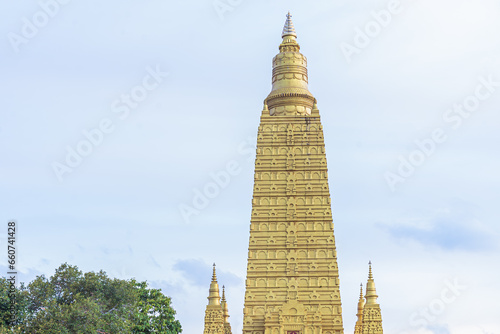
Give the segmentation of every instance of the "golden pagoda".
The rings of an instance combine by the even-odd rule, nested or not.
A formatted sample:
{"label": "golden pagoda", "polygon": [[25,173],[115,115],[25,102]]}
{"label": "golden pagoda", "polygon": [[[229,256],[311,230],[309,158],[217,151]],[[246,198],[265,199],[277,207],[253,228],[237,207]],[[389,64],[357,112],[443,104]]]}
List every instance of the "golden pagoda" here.
{"label": "golden pagoda", "polygon": [[365,300],[363,294],[363,288],[361,283],[360,294],[360,296],[358,304],[357,321],[355,325],[355,327],[354,334],[362,334],[363,328],[363,311],[365,303]]}
{"label": "golden pagoda", "polygon": [[215,263],[213,266],[213,272],[212,281],[210,285],[209,295],[208,299],[209,301],[205,313],[205,325],[203,334],[231,334],[231,330],[229,325],[229,331],[226,331],[227,327],[225,324],[229,316],[227,313],[227,303],[225,299],[225,294],[223,291],[223,295],[222,306],[221,304],[221,300],[219,292],[219,288],[216,275]]}
{"label": "golden pagoda", "polygon": [[366,302],[363,308],[362,330],[362,334],[383,334],[382,321],[380,305],[377,302],[377,297],[374,280],[373,278],[371,262],[369,264],[369,276],[366,288],[366,294],[365,296]]}
{"label": "golden pagoda", "polygon": [[339,286],[339,277],[334,236],[323,130],[315,98],[308,90],[307,58],[301,54],[290,13],[288,13],[278,54],[273,59],[272,91],[265,100],[258,133],[253,202],[250,231],[243,329],[243,334],[343,333],[342,313]]}
{"label": "golden pagoda", "polygon": [[228,307],[225,295],[225,288],[223,285],[223,293],[221,302],[221,306],[223,311],[223,320],[224,330],[224,334],[230,334],[232,333],[231,328],[231,326],[228,319],[229,319],[230,315],[229,317]]}
{"label": "golden pagoda", "polygon": [[[249,244],[243,326],[243,334],[344,334],[343,326],[339,277],[328,178],[328,173],[323,130],[316,100],[308,88],[307,58],[301,53],[293,23],[288,12],[278,54],[273,58],[272,90],[264,101],[258,132]],[[355,334],[382,334],[381,316],[370,265],[370,272],[366,292],[366,305],[361,290]],[[205,320],[205,333],[230,333],[229,317],[224,291],[222,308],[220,302],[214,268]]]}

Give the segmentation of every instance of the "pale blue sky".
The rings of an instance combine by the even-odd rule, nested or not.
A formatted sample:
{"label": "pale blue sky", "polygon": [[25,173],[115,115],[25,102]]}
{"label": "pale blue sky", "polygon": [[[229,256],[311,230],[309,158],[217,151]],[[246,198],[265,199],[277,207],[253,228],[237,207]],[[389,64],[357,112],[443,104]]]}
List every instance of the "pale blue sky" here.
{"label": "pale blue sky", "polygon": [[[225,283],[234,333],[242,332],[242,313],[253,178],[253,154],[262,103],[271,88],[271,61],[277,52],[286,12],[291,10],[302,53],[308,58],[310,90],[317,99],[324,127],[346,333],[353,332],[359,283],[366,281],[368,260],[372,260],[386,333],[428,333],[479,334],[500,332],[496,302],[500,297],[499,243],[500,97],[500,4],[494,0],[402,0],[396,8],[392,1],[217,1],[65,1],[41,11],[49,0],[0,3],[0,95],[3,106],[0,116],[0,227],[10,219],[19,221],[19,262],[23,280],[29,281],[39,274],[51,275],[63,261],[76,265],[85,271],[105,270],[113,277],[147,280],[171,297],[186,334],[201,333],[213,261],[219,266],[220,286]],[[237,167],[228,184],[186,221],[178,208],[193,206],[194,195],[212,181],[212,174],[227,170],[229,164]],[[67,165],[68,150],[79,150],[89,154],[57,176],[53,164]],[[109,133],[92,137],[97,145],[85,146],[85,133],[100,127]],[[404,171],[400,159],[412,159],[419,165]],[[429,156],[419,155],[416,141],[427,144]],[[0,276],[6,272],[6,257],[0,255]],[[137,100],[128,106],[122,99],[132,93]],[[218,13],[214,5],[226,4],[227,11]],[[449,294],[449,284],[459,286],[457,294]],[[5,227],[0,228],[0,243],[5,243]],[[386,173],[392,173],[393,188],[386,181]],[[383,16],[381,11],[393,10],[390,18]],[[467,104],[461,111],[453,106]]]}

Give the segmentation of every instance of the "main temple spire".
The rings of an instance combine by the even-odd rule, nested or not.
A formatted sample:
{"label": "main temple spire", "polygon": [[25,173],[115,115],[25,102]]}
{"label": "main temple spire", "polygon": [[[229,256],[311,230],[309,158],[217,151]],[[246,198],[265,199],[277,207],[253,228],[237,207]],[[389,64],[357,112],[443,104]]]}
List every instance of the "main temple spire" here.
{"label": "main temple spire", "polygon": [[334,235],[323,129],[315,99],[308,89],[307,60],[300,52],[290,15],[288,13],[282,35],[283,39],[279,48],[280,52],[273,58],[272,91],[265,100],[258,132],[248,258],[243,327],[243,334],[298,333],[344,333],[343,327],[337,258]]}

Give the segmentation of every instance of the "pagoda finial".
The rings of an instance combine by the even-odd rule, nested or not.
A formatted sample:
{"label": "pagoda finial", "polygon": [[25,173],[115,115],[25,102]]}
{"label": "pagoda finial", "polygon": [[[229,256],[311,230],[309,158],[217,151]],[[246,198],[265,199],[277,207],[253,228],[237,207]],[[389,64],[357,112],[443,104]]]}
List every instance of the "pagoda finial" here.
{"label": "pagoda finial", "polygon": [[373,277],[372,268],[372,264],[370,260],[369,265],[369,275],[366,287],[366,296],[365,296],[367,305],[368,304],[376,304],[377,297],[378,297],[376,293],[375,283]]}
{"label": "pagoda finial", "polygon": [[209,305],[220,305],[220,301],[219,288],[216,275],[216,271],[215,262],[213,265],[213,273],[212,280],[210,286],[208,301],[209,299]]}
{"label": "pagoda finial", "polygon": [[357,321],[356,321],[354,334],[362,334],[363,332],[363,313],[365,302],[363,294],[363,285],[361,282],[360,287],[360,297],[358,302],[357,315],[356,313],[357,319]]}
{"label": "pagoda finial", "polygon": [[217,281],[216,272],[216,265],[214,262],[213,267],[213,274],[212,279],[213,283],[215,281]]}
{"label": "pagoda finial", "polygon": [[287,15],[287,17],[284,28],[283,27],[282,38],[283,38],[286,36],[292,36],[296,38],[297,36],[293,23],[291,19],[292,16],[289,11]]}
{"label": "pagoda finial", "polygon": [[225,334],[230,334],[232,333],[231,328],[231,326],[228,319],[230,318],[229,314],[227,301],[225,295],[225,286],[223,286],[222,294],[221,307],[223,313],[224,333]]}

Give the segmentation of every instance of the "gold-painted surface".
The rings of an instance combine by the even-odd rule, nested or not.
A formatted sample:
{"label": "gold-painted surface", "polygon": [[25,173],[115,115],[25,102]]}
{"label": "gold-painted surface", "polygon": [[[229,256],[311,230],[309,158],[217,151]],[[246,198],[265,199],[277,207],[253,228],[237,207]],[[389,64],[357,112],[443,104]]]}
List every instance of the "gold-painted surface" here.
{"label": "gold-painted surface", "polygon": [[363,325],[362,334],[383,334],[382,321],[380,305],[376,302],[378,297],[376,293],[375,283],[373,278],[371,262],[369,264],[369,275],[366,287],[366,296],[365,294],[366,303],[363,310]]}
{"label": "gold-painted surface", "polygon": [[243,329],[243,334],[286,334],[293,331],[302,334],[343,334],[342,312],[339,285],[339,276],[333,226],[323,130],[315,99],[307,88],[306,58],[298,52],[300,48],[292,34],[288,34],[283,37],[279,55],[273,61],[273,90],[266,99],[258,132],[248,258]]}
{"label": "gold-painted surface", "polygon": [[361,283],[360,292],[360,296],[358,304],[358,310],[356,315],[357,317],[357,321],[355,325],[355,329],[354,334],[362,334],[363,326],[363,311],[365,303],[364,297],[363,294],[363,288]]}
{"label": "gold-painted surface", "polygon": [[225,295],[225,288],[223,285],[223,291],[221,303],[221,307],[223,311],[223,312],[224,334],[232,334],[231,326],[229,322],[229,314],[228,307]]}
{"label": "gold-painted surface", "polygon": [[280,53],[274,57],[273,61],[272,84],[272,90],[266,99],[270,111],[270,115],[310,115],[315,101],[313,96],[308,89],[308,83],[307,60],[305,56],[300,53],[300,47],[296,40],[296,34],[291,21],[291,15],[288,14],[282,36],[283,40],[279,47]]}
{"label": "gold-painted surface", "polygon": [[224,314],[220,299],[219,290],[216,274],[215,264],[214,263],[213,272],[212,281],[211,281],[208,300],[209,300],[205,313],[205,319],[204,334],[225,334],[224,327]]}

